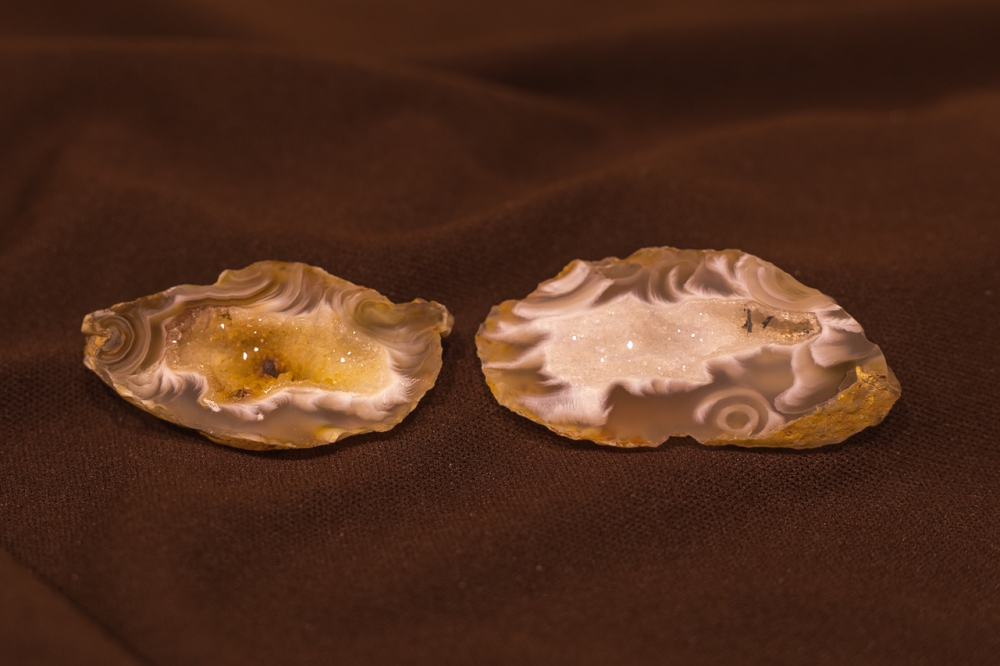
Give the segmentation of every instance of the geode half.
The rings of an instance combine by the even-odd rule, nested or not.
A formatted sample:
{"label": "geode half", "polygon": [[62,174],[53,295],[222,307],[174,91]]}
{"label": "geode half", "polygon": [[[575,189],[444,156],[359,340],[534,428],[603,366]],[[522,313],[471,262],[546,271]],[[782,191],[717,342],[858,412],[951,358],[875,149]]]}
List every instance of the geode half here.
{"label": "geode half", "polygon": [[401,421],[434,384],[441,367],[441,338],[449,334],[454,319],[443,305],[418,299],[398,306],[379,294],[305,264],[261,261],[241,270],[225,270],[213,286],[183,285],[85,316],[82,329],[87,337],[83,362],[129,402],[167,421],[198,430],[215,442],[246,449],[301,448],[330,443],[353,434],[388,430]]}
{"label": "geode half", "polygon": [[500,404],[567,437],[623,447],[657,446],[672,436],[690,436],[705,444],[809,448],[840,442],[864,428],[881,422],[900,395],[900,387],[878,346],[867,340],[860,325],[828,296],[806,286],[772,264],[737,250],[682,250],[666,247],[642,249],[623,260],[575,261],[522,300],[509,300],[493,308],[477,333],[477,348],[488,384]]}

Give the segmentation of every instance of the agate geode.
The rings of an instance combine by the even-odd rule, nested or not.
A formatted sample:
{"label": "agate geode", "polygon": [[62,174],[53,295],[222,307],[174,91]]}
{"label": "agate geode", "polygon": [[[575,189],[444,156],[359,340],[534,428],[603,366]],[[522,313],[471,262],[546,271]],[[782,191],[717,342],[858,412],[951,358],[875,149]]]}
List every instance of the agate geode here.
{"label": "agate geode", "polygon": [[478,351],[489,387],[500,404],[565,436],[623,447],[658,446],[670,437],[688,435],[705,444],[810,448],[839,442],[862,429],[880,422],[900,395],[900,388],[879,347],[867,340],[860,325],[830,297],[804,285],[770,263],[740,251],[684,250],[666,247],[642,249],[623,260],[575,261],[524,299],[507,301],[493,308],[477,334]]}
{"label": "agate geode", "polygon": [[441,367],[441,338],[450,332],[453,320],[444,305],[419,299],[397,306],[377,292],[353,284],[306,264],[264,261],[240,270],[224,271],[213,286],[185,285],[86,315],[82,330],[87,335],[84,363],[129,402],[165,420],[198,430],[216,442],[247,449],[300,448],[330,443],[353,434],[388,430],[401,421],[433,385]]}

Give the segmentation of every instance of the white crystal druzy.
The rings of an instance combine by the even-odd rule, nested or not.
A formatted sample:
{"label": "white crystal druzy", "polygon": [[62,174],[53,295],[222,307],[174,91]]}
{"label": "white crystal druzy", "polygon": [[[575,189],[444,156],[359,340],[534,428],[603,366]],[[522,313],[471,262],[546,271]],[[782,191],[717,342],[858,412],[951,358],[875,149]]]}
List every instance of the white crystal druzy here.
{"label": "white crystal druzy", "polygon": [[803,285],[772,264],[740,251],[682,250],[667,247],[642,249],[624,260],[575,261],[523,300],[506,302],[494,308],[478,332],[477,343],[487,381],[501,404],[566,436],[621,446],[655,446],[675,435],[689,435],[705,443],[804,448],[839,442],[862,428],[880,422],[899,395],[899,387],[878,347],[866,339],[860,325],[829,297]]}

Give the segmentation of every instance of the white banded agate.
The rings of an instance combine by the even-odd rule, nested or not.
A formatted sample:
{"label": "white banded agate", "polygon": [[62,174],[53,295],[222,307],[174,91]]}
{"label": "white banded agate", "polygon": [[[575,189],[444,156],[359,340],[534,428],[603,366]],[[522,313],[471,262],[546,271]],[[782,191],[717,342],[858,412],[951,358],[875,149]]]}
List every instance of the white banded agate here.
{"label": "white banded agate", "polygon": [[802,284],[772,264],[740,251],[682,250],[666,247],[642,249],[624,260],[611,258],[596,262],[575,261],[524,299],[495,306],[477,334],[477,347],[488,384],[500,404],[567,437],[618,446],[657,446],[672,436],[690,436],[703,443],[808,448],[835,443],[884,418],[901,391],[879,348],[865,338],[862,327],[829,297]]}

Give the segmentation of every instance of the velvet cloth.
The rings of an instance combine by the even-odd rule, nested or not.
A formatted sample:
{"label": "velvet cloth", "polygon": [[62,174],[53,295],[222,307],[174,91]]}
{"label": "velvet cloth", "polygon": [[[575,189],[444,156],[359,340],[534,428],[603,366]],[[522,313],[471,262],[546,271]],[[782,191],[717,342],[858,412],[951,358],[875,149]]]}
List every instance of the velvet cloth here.
{"label": "velvet cloth", "polygon": [[[985,664],[1000,661],[1000,449],[997,436],[1000,299],[1000,6],[952,2],[704,3],[521,1],[510,3],[214,0],[161,2],[12,0],[0,4],[0,338],[0,661],[11,664]],[[524,296],[574,258],[597,259],[654,246],[745,249],[837,299],[882,348],[904,391],[887,420],[842,444],[810,452],[706,448],[684,438],[652,450],[616,450],[562,438],[498,406],[482,379],[473,335],[493,304]],[[83,314],[183,283],[210,284],[220,271],[265,259],[308,262],[399,301],[420,297],[444,303],[456,317],[438,384],[399,427],[314,450],[258,454],[219,446],[128,405],[81,364]]]}

